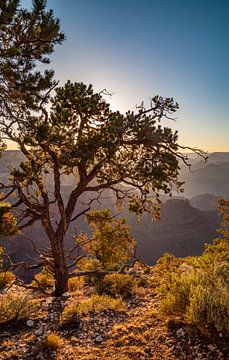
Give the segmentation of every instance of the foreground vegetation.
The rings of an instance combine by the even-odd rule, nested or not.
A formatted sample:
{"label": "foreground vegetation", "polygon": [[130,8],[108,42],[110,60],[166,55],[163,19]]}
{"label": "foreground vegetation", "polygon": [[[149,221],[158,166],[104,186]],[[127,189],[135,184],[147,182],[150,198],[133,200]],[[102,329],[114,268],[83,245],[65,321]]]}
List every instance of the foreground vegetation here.
{"label": "foreground vegetation", "polygon": [[[7,292],[0,295],[0,339],[3,345],[0,349],[0,359],[38,359],[41,354],[43,359],[54,359],[61,360],[65,358],[72,360],[76,359],[83,360],[89,359],[93,360],[100,359],[104,360],[112,355],[114,359],[128,360],[133,359],[161,359],[166,360],[189,359],[195,360],[199,353],[205,359],[226,359],[228,339],[229,334],[227,329],[228,317],[226,308],[221,306],[218,312],[218,319],[215,312],[212,317],[212,309],[216,310],[208,303],[216,295],[216,291],[210,298],[205,296],[205,292],[200,293],[202,297],[201,303],[205,312],[203,317],[202,306],[195,314],[195,318],[188,317],[187,313],[190,303],[188,299],[193,297],[194,287],[190,286],[189,276],[185,276],[188,286],[184,286],[183,275],[192,268],[196,271],[195,258],[179,259],[167,254],[156,266],[147,268],[138,263],[125,274],[119,274],[107,279],[98,287],[98,283],[93,284],[85,279],[74,278],[77,283],[70,287],[71,291],[58,298],[42,294],[37,290],[29,290],[13,285]],[[119,283],[132,282],[131,291],[126,292],[126,285],[121,292],[117,285],[117,278]],[[176,291],[176,299],[171,301],[171,289]],[[101,294],[101,287],[109,290],[109,295]],[[205,287],[207,292],[209,282],[202,283]],[[170,289],[168,286],[168,278],[172,279]],[[220,288],[217,296],[222,296]]]}

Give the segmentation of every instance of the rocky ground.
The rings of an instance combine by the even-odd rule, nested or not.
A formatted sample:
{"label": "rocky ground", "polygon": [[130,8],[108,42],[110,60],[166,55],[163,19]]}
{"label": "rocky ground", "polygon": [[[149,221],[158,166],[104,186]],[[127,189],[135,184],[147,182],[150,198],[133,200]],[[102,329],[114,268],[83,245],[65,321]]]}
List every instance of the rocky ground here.
{"label": "rocky ground", "polygon": [[[227,339],[221,334],[217,336],[208,336],[204,337],[186,328],[179,320],[166,318],[160,314],[158,307],[158,299],[156,291],[156,285],[151,284],[151,286],[139,287],[134,296],[126,302],[126,310],[115,313],[107,310],[101,313],[96,313],[82,317],[75,325],[60,326],[60,318],[63,307],[75,297],[85,296],[80,292],[66,294],[59,298],[47,297],[36,295],[39,302],[39,309],[36,315],[25,322],[13,324],[0,328],[0,360],[10,359],[51,360],[101,360],[105,359],[124,360],[164,360],[226,360],[229,353],[229,345]],[[42,346],[44,337],[53,333],[58,334],[61,339],[61,345],[52,350]]]}

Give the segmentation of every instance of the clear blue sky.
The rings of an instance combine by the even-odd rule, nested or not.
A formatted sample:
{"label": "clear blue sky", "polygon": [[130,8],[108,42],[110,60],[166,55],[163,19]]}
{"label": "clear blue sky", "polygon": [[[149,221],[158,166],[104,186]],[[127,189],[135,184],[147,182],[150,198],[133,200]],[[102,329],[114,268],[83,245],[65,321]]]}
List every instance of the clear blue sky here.
{"label": "clear blue sky", "polygon": [[[96,90],[106,89],[116,94],[111,98],[112,108],[123,110],[132,109],[143,100],[147,103],[150,97],[156,94],[172,97],[180,104],[177,122],[168,124],[179,131],[181,144],[200,147],[209,151],[229,151],[229,0],[162,0],[64,0],[48,0],[48,7],[54,9],[55,15],[61,20],[61,27],[67,38],[63,45],[57,48],[53,57],[52,66],[55,70],[56,76],[63,83],[68,79],[93,84]],[[32,1],[22,0],[22,5],[28,6]]]}

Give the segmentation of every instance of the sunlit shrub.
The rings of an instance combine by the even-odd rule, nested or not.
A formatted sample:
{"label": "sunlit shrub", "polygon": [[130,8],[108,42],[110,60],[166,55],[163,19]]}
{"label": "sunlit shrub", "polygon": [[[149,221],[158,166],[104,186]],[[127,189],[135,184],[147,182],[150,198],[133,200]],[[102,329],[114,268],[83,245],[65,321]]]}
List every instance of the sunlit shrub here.
{"label": "sunlit shrub", "polygon": [[190,297],[190,304],[186,314],[186,319],[188,323],[196,325],[203,333],[210,328],[215,328],[219,332],[224,332],[229,334],[229,288],[226,284],[216,280],[214,284],[213,283],[209,284],[209,278],[203,279],[203,278],[196,287],[192,289],[192,293]]}
{"label": "sunlit shrub", "polygon": [[96,210],[89,212],[86,216],[86,221],[93,230],[93,233],[89,241],[88,235],[83,233],[77,236],[77,242],[95,263],[90,262],[96,266],[96,269],[109,270],[120,270],[133,255],[136,243],[130,234],[130,231],[125,218],[117,219],[113,218],[109,209],[104,209],[102,210]]}
{"label": "sunlit shrub", "polygon": [[34,278],[35,280],[32,281],[32,285],[37,287],[40,286],[43,288],[49,288],[53,287],[54,283],[54,277],[53,275],[48,268],[44,267],[41,272],[35,275]]}
{"label": "sunlit shrub", "polygon": [[173,255],[168,253],[165,253],[157,262],[156,266],[158,272],[164,274],[167,272],[172,272],[177,270],[181,264],[182,263],[181,259],[177,258]]}
{"label": "sunlit shrub", "polygon": [[50,334],[49,334],[42,339],[42,343],[41,344],[42,348],[50,350],[54,350],[60,347],[63,343],[63,342],[60,336],[56,334],[52,333]]}
{"label": "sunlit shrub", "polygon": [[177,272],[166,272],[163,278],[160,292],[162,296],[161,303],[161,309],[163,313],[181,316],[188,324],[194,325],[204,334],[207,330],[214,329],[221,333],[223,331],[229,334],[229,280],[229,265],[228,240],[217,240],[211,245],[207,245],[205,250],[202,256],[196,257],[191,266],[189,261],[181,266]]}
{"label": "sunlit shrub", "polygon": [[128,274],[122,274],[112,273],[114,274],[109,274],[107,275],[100,281],[96,284],[96,289],[99,294],[105,294],[113,296],[120,296],[124,298],[130,297],[133,293],[134,288],[136,285],[134,278],[130,275]]}
{"label": "sunlit shrub", "polygon": [[7,272],[1,272],[0,275],[0,291],[1,291],[7,286],[11,284],[16,278],[16,276],[11,272],[5,271]]}
{"label": "sunlit shrub", "polygon": [[104,310],[121,311],[125,309],[125,302],[121,299],[115,299],[111,297],[105,295],[101,296],[97,295],[94,295],[79,303],[73,302],[66,306],[63,311],[61,319],[61,324],[69,324],[74,323],[76,324],[79,320],[80,316],[85,315],[91,313],[96,313],[104,311]]}
{"label": "sunlit shrub", "polygon": [[82,289],[84,285],[84,281],[83,277],[72,277],[74,278],[69,278],[68,281],[68,291],[70,292],[74,292],[78,290],[82,290]]}
{"label": "sunlit shrub", "polygon": [[38,308],[37,303],[26,295],[11,293],[6,293],[8,294],[0,295],[0,324],[4,324],[12,321],[16,322],[20,320],[25,320],[31,317],[35,313]]}

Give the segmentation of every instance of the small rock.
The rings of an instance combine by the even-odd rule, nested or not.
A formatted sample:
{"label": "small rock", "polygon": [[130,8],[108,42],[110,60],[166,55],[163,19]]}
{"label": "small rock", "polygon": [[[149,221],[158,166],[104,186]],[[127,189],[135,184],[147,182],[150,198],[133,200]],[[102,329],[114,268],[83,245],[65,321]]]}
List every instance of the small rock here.
{"label": "small rock", "polygon": [[185,332],[183,328],[179,328],[176,332],[176,334],[178,337],[182,337],[185,336]]}
{"label": "small rock", "polygon": [[100,343],[103,342],[103,339],[101,335],[97,335],[99,336],[96,336],[95,341],[96,343]]}
{"label": "small rock", "polygon": [[34,322],[31,320],[27,320],[26,324],[27,324],[28,327],[33,327],[34,326]]}
{"label": "small rock", "polygon": [[144,350],[145,353],[150,354],[151,354],[151,348],[150,347],[146,347]]}
{"label": "small rock", "polygon": [[35,331],[35,335],[39,336],[43,334],[43,327],[41,327]]}
{"label": "small rock", "polygon": [[38,354],[36,358],[36,359],[41,360],[43,360],[44,359],[42,354]]}
{"label": "small rock", "polygon": [[216,346],[212,345],[214,344],[210,344],[207,346],[208,350],[213,351],[217,350],[216,349]]}
{"label": "small rock", "polygon": [[7,346],[6,345],[3,345],[0,347],[0,351],[3,351],[7,349]]}
{"label": "small rock", "polygon": [[70,296],[68,292],[66,292],[61,295],[61,296],[65,298],[68,298]]}

